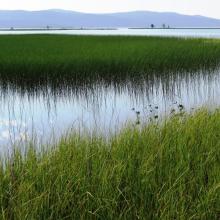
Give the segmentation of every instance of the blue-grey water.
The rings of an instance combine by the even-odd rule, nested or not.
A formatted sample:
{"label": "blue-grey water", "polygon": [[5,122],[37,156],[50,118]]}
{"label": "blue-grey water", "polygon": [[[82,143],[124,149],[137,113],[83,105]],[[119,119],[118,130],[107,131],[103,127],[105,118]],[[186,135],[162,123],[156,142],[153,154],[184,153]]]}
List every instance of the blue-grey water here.
{"label": "blue-grey water", "polygon": [[58,30],[28,30],[30,29],[22,30],[1,30],[0,28],[0,35],[5,34],[58,34],[77,35],[119,35],[140,36],[166,36],[187,37],[195,37],[216,38],[220,38],[220,29],[138,29],[118,28],[120,29],[110,30]]}
{"label": "blue-grey water", "polygon": [[[155,81],[148,82],[142,81],[138,83],[127,82],[122,85],[109,84],[108,86],[95,83],[82,89],[77,92],[65,91],[61,94],[57,95],[51,91],[49,87],[46,89],[37,91],[37,94],[21,91],[8,87],[7,90],[0,88],[0,152],[7,153],[11,148],[7,147],[17,143],[17,145],[34,140],[41,143],[53,143],[73,129],[82,132],[95,132],[101,135],[108,135],[116,133],[127,124],[136,126],[137,120],[140,120],[140,126],[156,116],[161,120],[165,115],[169,116],[172,109],[178,110],[178,105],[183,105],[186,111],[192,111],[197,108],[205,106],[209,108],[218,107],[220,104],[220,70],[217,71],[210,73],[203,72],[190,75],[181,75],[174,78],[162,79],[155,79]],[[140,116],[137,116],[137,112],[140,112]]]}

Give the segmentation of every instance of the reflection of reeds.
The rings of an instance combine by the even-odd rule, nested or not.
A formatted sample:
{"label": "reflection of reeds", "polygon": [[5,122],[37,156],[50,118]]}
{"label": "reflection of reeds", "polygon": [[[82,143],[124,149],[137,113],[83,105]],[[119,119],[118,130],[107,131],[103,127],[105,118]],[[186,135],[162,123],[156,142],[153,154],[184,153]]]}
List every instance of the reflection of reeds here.
{"label": "reflection of reeds", "polygon": [[220,168],[219,163],[220,151],[219,144],[220,122],[220,110],[212,112],[201,110],[191,115],[174,115],[171,119],[159,124],[155,121],[144,127],[129,127],[109,141],[97,136],[72,135],[62,140],[56,148],[37,153],[32,146],[25,155],[20,156],[18,152],[9,160],[1,164],[0,175],[0,192],[1,218],[7,218],[13,216],[14,219],[91,219],[95,218],[102,219],[156,219],[176,219],[180,217],[184,219],[218,219],[220,199],[219,194]]}
{"label": "reflection of reeds", "polygon": [[[0,126],[5,123],[8,125],[3,136],[9,135],[11,145],[20,141],[19,145],[23,145],[27,139],[42,142],[44,143],[59,139],[60,135],[71,127],[75,127],[80,126],[81,129],[90,131],[109,136],[108,134],[119,130],[129,121],[133,119],[139,125],[150,119],[161,119],[163,115],[169,115],[170,112],[175,113],[175,111],[189,111],[193,105],[193,97],[198,97],[201,102],[201,106],[205,105],[204,100],[211,97],[209,91],[211,89],[218,101],[219,79],[219,74],[218,70],[214,72],[203,71],[192,73],[170,73],[165,76],[159,76],[157,75],[149,77],[145,76],[123,80],[113,81],[109,80],[94,80],[93,82],[69,81],[68,82],[62,81],[54,86],[53,82],[46,81],[44,85],[36,84],[31,87],[31,85],[2,83],[0,86],[0,110],[5,115],[0,122]],[[62,131],[56,128],[63,123],[62,117],[62,112],[59,112],[65,106],[66,108],[65,115],[69,114],[69,121],[65,123]],[[50,124],[50,121],[53,117],[61,119],[57,124]],[[42,122],[36,116],[38,112],[45,118]],[[185,96],[190,96],[189,103],[183,101]],[[120,102],[125,100],[125,104],[121,109]],[[119,116],[121,110],[124,114]],[[134,114],[130,115],[133,110]],[[26,126],[22,126],[25,122]],[[37,110],[32,112],[35,108]],[[59,113],[57,117],[57,110]]]}
{"label": "reflection of reeds", "polygon": [[[104,79],[99,77],[89,81],[88,80],[72,79],[68,80],[64,78],[58,82],[54,82],[53,80],[46,80],[41,83],[34,82],[28,85],[25,81],[17,82],[10,82],[0,78],[0,98],[3,100],[7,100],[9,96],[19,95],[21,99],[36,99],[42,98],[49,109],[51,105],[55,106],[56,101],[61,99],[64,101],[73,99],[77,100],[82,99],[86,99],[90,103],[100,99],[104,95],[112,90],[112,94],[121,94],[126,93],[134,97],[139,97],[157,95],[160,90],[163,96],[180,96],[182,90],[193,90],[200,89],[200,86],[203,82],[208,88],[215,80],[217,84],[219,80],[219,69],[212,71],[208,69],[203,71],[193,72],[179,72],[163,74],[160,75],[155,73],[149,76],[142,74],[138,76],[119,79]],[[158,105],[153,108],[158,109]]]}

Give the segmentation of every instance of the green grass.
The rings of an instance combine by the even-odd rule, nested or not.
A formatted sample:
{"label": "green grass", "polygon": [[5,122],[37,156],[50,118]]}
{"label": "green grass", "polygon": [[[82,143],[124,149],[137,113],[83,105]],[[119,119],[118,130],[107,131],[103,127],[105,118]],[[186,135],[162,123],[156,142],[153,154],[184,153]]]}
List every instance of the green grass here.
{"label": "green grass", "polygon": [[128,127],[120,134],[107,141],[97,136],[73,135],[62,140],[56,148],[37,154],[32,147],[23,158],[17,153],[2,166],[0,173],[0,219],[128,219],[219,219],[220,215],[220,109],[210,113],[204,109],[192,114],[177,114],[159,124],[155,120],[141,129],[134,127]]}
{"label": "green grass", "polygon": [[20,35],[18,36],[0,36],[0,77],[4,80],[14,79],[20,82],[26,81],[31,82],[35,80],[44,80],[48,78],[58,80],[66,77],[72,80],[78,79],[95,78],[98,76],[105,79],[119,79],[129,77],[138,76],[141,74],[149,75],[153,73],[165,74],[169,72],[194,71],[205,68],[215,68],[219,66],[220,60],[220,40],[196,39],[185,39],[171,38],[149,37],[101,36],[73,36],[51,35]]}
{"label": "green grass", "polygon": [[[56,146],[37,152],[38,146],[31,145],[24,155],[17,150],[12,157],[0,162],[0,219],[174,219],[220,219],[220,109],[211,113],[206,110],[201,110],[193,114],[182,113],[174,115],[159,125],[155,120],[141,129],[136,126],[125,128],[122,132],[108,141],[96,135],[74,134],[65,138]],[[126,85],[127,79],[145,76],[159,76],[166,80],[171,72],[177,75],[183,72],[190,72],[194,74],[198,71],[218,68],[220,63],[220,40],[164,38],[154,37],[116,37],[44,35],[32,35],[20,36],[0,36],[0,83],[8,85],[1,90],[7,90],[8,86],[25,88],[29,84],[30,92],[42,89],[41,84],[45,83],[47,89],[51,87],[57,88],[58,93],[64,91],[69,82],[99,80],[116,82],[120,81]],[[139,88],[139,84],[133,83]]]}

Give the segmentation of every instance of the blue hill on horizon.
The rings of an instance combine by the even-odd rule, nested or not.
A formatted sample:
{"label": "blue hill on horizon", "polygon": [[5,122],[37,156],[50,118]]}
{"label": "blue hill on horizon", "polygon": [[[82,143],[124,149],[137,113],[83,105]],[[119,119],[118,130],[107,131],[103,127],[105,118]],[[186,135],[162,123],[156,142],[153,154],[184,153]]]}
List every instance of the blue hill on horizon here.
{"label": "blue hill on horizon", "polygon": [[157,27],[162,27],[163,24],[175,28],[180,28],[187,27],[191,28],[195,27],[216,28],[214,27],[220,28],[220,20],[218,19],[211,18],[197,15],[193,16],[185,15],[180,14],[171,12],[162,12],[140,11],[126,12],[116,13],[98,14],[84,13],[72,11],[56,9],[49,10],[35,11],[13,10],[0,10],[0,28],[8,28],[12,27],[17,28],[44,28],[48,26],[55,28],[82,28],[80,27],[89,28],[116,28],[125,27],[132,28],[136,27],[143,28],[148,28],[152,23]]}

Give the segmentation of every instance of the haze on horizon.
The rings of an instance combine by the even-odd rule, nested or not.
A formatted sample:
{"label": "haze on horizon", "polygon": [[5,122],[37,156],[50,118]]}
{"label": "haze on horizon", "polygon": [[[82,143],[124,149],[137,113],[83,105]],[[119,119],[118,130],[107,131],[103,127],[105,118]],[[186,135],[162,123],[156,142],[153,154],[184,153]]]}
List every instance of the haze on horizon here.
{"label": "haze on horizon", "polygon": [[220,4],[219,0],[186,0],[182,1],[176,0],[113,0],[109,1],[97,0],[52,0],[15,0],[1,0],[0,10],[32,10],[57,9],[62,9],[82,12],[93,13],[108,13],[117,12],[134,11],[141,10],[163,12],[175,12],[184,14],[189,15],[199,15],[211,17],[220,19],[219,8]]}

